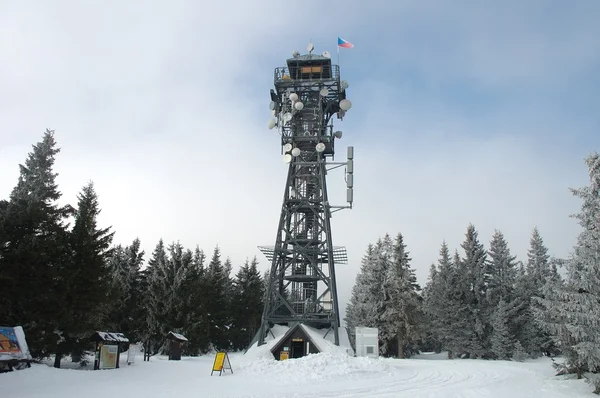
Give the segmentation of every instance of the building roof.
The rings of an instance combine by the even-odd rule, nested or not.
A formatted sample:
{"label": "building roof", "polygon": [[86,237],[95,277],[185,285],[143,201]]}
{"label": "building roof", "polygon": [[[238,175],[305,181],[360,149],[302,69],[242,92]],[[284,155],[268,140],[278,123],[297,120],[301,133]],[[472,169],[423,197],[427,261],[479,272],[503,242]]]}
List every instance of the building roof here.
{"label": "building roof", "polygon": [[299,61],[322,61],[331,60],[331,58],[325,57],[321,55],[317,54],[304,54],[294,58],[290,58],[287,60],[288,62]]}
{"label": "building roof", "polygon": [[181,334],[171,331],[166,335],[167,339],[173,340],[184,341],[188,341],[188,339],[184,336]]}
{"label": "building roof", "polygon": [[299,329],[309,342],[320,352],[324,351],[323,350],[311,335],[311,332],[307,329],[305,325],[301,323],[297,323],[297,324],[289,328],[289,329],[279,340],[271,349],[271,352],[274,353],[280,351],[282,346],[289,337],[295,332]]}
{"label": "building roof", "polygon": [[123,333],[113,332],[109,332],[97,331],[89,338],[93,341],[104,341],[109,342],[128,343],[129,339],[125,337]]}

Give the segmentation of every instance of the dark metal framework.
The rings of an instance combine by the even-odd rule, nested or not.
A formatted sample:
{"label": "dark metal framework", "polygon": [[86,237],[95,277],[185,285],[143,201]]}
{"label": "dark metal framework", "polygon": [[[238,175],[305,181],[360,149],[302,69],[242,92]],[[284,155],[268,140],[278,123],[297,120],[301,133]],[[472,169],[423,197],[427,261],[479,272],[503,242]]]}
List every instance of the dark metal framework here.
{"label": "dark metal framework", "polygon": [[[330,57],[310,54],[298,55],[287,60],[287,67],[276,68],[274,75],[275,90],[271,90],[271,106],[281,137],[281,142],[285,159],[289,166],[275,245],[271,247],[258,247],[271,262],[267,291],[267,297],[258,334],[258,345],[263,344],[268,331],[273,324],[285,324],[302,323],[318,328],[328,328],[327,332],[333,331],[335,345],[339,344],[338,328],[340,324],[335,271],[335,263],[348,263],[345,247],[333,247],[330,218],[333,211],[352,207],[352,184],[348,184],[348,206],[331,206],[328,198],[326,176],[328,170],[348,164],[332,162],[335,152],[335,139],[341,137],[333,132],[333,115],[342,120],[345,113],[339,102],[346,99],[345,82],[340,81],[339,66],[331,64]],[[348,148],[349,158],[353,152]]]}

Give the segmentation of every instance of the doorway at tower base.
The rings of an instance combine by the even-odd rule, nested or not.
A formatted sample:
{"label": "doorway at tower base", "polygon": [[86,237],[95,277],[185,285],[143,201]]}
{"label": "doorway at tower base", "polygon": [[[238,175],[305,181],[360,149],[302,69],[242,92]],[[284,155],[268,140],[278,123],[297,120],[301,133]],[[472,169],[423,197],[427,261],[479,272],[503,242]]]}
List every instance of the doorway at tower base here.
{"label": "doorway at tower base", "polygon": [[333,332],[328,333],[326,337],[322,337],[327,333],[327,329],[317,329],[298,322],[290,327],[281,325],[274,325],[266,336],[264,345],[258,346],[256,340],[246,351],[245,356],[250,357],[277,359],[278,360],[299,358],[311,354],[326,352],[343,353],[353,357],[354,354],[347,336],[345,328],[339,327],[340,345],[336,346],[333,342]]}

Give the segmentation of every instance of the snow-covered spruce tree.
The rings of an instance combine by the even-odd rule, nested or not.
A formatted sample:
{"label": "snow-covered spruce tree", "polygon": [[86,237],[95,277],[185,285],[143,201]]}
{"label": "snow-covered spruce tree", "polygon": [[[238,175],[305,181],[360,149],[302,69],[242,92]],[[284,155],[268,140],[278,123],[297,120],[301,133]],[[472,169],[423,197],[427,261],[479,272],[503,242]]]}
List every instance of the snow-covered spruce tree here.
{"label": "snow-covered spruce tree", "polygon": [[153,355],[161,351],[164,342],[164,337],[169,330],[167,325],[170,307],[168,306],[170,291],[167,273],[168,261],[167,253],[162,239],[160,239],[152,254],[145,272],[147,283],[147,289],[143,298],[146,310],[146,327],[142,336],[144,343],[144,348],[147,355]]}
{"label": "snow-covered spruce tree", "polygon": [[548,281],[557,279],[558,275],[554,272],[555,268],[551,266],[547,248],[544,243],[537,227],[533,229],[530,241],[530,247],[528,251],[528,260],[525,268],[526,272],[520,290],[522,295],[522,300],[526,303],[527,309],[523,312],[524,317],[520,333],[516,336],[522,343],[526,351],[534,358],[539,356],[543,353],[552,354],[556,349],[550,336],[542,330],[535,320],[534,313],[538,304],[530,298],[537,297],[543,298],[545,286]]}
{"label": "snow-covered spruce tree", "polygon": [[444,316],[444,327],[442,330],[445,336],[444,341],[444,346],[448,353],[449,359],[467,357],[471,356],[471,343],[474,333],[474,324],[472,316],[471,293],[471,284],[469,275],[469,271],[465,262],[461,260],[458,251],[455,250],[452,260],[452,266],[449,276],[446,293],[447,301],[446,308],[447,310]]}
{"label": "snow-covered spruce tree", "polygon": [[380,349],[381,354],[386,356],[390,355],[390,345],[391,339],[386,335],[385,330],[387,320],[383,316],[386,310],[387,303],[385,299],[384,283],[388,270],[391,266],[393,261],[393,241],[389,234],[385,234],[384,237],[379,239],[374,248],[373,259],[367,263],[368,267],[364,275],[367,288],[366,291],[369,297],[366,308],[367,312],[367,319],[373,319],[374,323],[371,327],[377,327],[379,330],[381,344]]}
{"label": "snow-covered spruce tree", "polygon": [[185,325],[184,332],[189,341],[185,347],[185,352],[189,355],[195,355],[208,350],[209,343],[208,334],[208,321],[206,292],[205,269],[204,265],[206,257],[203,251],[197,246],[193,253],[190,266],[183,283],[178,294],[183,298],[183,306],[181,310]]}
{"label": "snow-covered spruce tree", "polygon": [[545,245],[537,227],[532,230],[532,235],[530,241],[530,247],[527,254],[528,259],[526,267],[527,274],[530,276],[531,282],[536,292],[540,292],[543,288],[547,277],[552,276],[552,269],[549,262],[550,258],[547,247]]}
{"label": "snow-covered spruce tree", "polygon": [[230,312],[233,324],[229,334],[233,349],[238,350],[246,348],[256,333],[260,325],[262,312],[264,304],[263,300],[264,296],[264,285],[258,267],[258,262],[255,256],[251,262],[247,260],[237,273],[235,277],[233,298]]}
{"label": "snow-covered spruce tree", "polygon": [[[423,291],[423,310],[429,322],[430,329],[428,338],[434,341],[437,350],[448,349],[449,336],[449,328],[453,321],[450,317],[452,313],[450,310],[454,303],[451,301],[451,282],[453,269],[453,265],[450,256],[450,252],[447,243],[444,241],[441,246],[439,253],[439,258],[437,266],[431,265],[429,280]],[[449,356],[452,357],[452,353],[449,351]]]}
{"label": "snow-covered spruce tree", "polygon": [[146,289],[146,273],[141,270],[145,253],[141,248],[141,242],[136,237],[131,245],[124,247],[120,245],[113,247],[111,255],[108,260],[111,278],[108,302],[108,313],[103,325],[104,329],[122,332],[132,341],[140,341],[146,329],[145,322],[146,311],[144,297]]}
{"label": "snow-covered spruce tree", "polygon": [[125,255],[127,270],[126,278],[124,288],[124,304],[126,315],[122,321],[126,320],[125,325],[121,324],[121,326],[118,330],[122,330],[130,340],[135,342],[142,341],[145,325],[145,320],[144,295],[147,288],[147,282],[145,275],[142,271],[144,260],[145,251],[141,249],[141,241],[136,237],[131,244],[125,248]]}
{"label": "snow-covered spruce tree", "polygon": [[0,301],[0,318],[5,325],[22,325],[27,332],[31,352],[34,357],[44,357],[54,351],[59,337],[54,332],[58,329],[56,321],[65,306],[64,295],[56,293],[65,289],[63,282],[64,265],[70,260],[68,245],[68,229],[67,220],[73,213],[72,206],[62,206],[57,203],[61,196],[56,183],[57,174],[53,170],[56,155],[61,151],[56,146],[53,130],[46,130],[41,141],[33,146],[33,151],[29,153],[24,165],[20,165],[20,173],[17,184],[10,195],[10,201],[1,203],[2,215],[0,222]]}
{"label": "snow-covered spruce tree", "polygon": [[216,246],[206,272],[206,287],[207,309],[209,316],[209,331],[210,341],[215,349],[227,349],[229,345],[228,331],[229,325],[229,301],[228,292],[230,292],[230,286],[231,280],[228,272],[232,268],[224,266],[220,259],[221,253],[219,247]]}
{"label": "snow-covered spruce tree", "polygon": [[524,349],[520,342],[520,341],[517,340],[514,346],[512,357],[513,360],[518,362],[522,362],[527,358],[527,354]]}
{"label": "snow-covered spruce tree", "polygon": [[355,279],[355,282],[351,290],[351,296],[346,308],[346,314],[344,319],[350,340],[351,345],[355,350],[355,327],[369,327],[374,325],[374,319],[372,320],[368,319],[367,310],[368,301],[369,297],[364,276],[365,271],[368,267],[368,263],[373,257],[374,246],[369,244],[365,254],[361,260],[361,268]]}
{"label": "snow-covered spruce tree", "polygon": [[434,351],[437,353],[442,350],[441,338],[436,324],[438,320],[430,309],[431,304],[435,301],[436,288],[438,284],[438,271],[435,264],[431,264],[430,266],[428,279],[422,291],[422,307],[424,327],[423,343],[421,345],[422,349],[426,351]]}
{"label": "snow-covered spruce tree", "polygon": [[385,299],[384,286],[384,280],[393,261],[394,243],[387,233],[383,238],[379,238],[375,244],[370,244],[365,255],[362,260],[361,269],[352,291],[351,299],[347,307],[347,311],[345,319],[352,341],[355,335],[354,331],[356,327],[377,327],[380,332],[380,354],[385,355],[390,355],[390,343],[395,343],[395,339],[386,334],[386,320],[383,316],[388,304]]}
{"label": "snow-covered spruce tree", "polygon": [[600,335],[598,331],[600,326],[600,154],[594,153],[586,159],[590,180],[589,186],[571,190],[573,194],[582,200],[581,212],[575,215],[583,229],[579,236],[573,253],[566,263],[567,267],[567,281],[563,287],[556,282],[554,292],[550,292],[546,288],[546,296],[535,299],[552,315],[549,322],[541,317],[544,328],[550,332],[561,346],[567,351],[567,365],[576,371],[580,377],[582,373],[590,383],[594,385],[596,394],[600,393]]}
{"label": "snow-covered spruce tree", "polygon": [[467,227],[466,238],[461,246],[465,252],[465,257],[461,261],[461,265],[465,272],[464,275],[468,289],[465,296],[465,303],[467,306],[471,323],[471,333],[468,352],[470,358],[480,358],[485,356],[489,351],[490,345],[489,341],[491,333],[491,329],[488,317],[485,315],[489,314],[488,305],[486,298],[488,285],[490,276],[488,268],[487,256],[486,251],[483,246],[479,241],[477,232],[474,226],[471,224]]}
{"label": "snow-covered spruce tree", "polygon": [[502,298],[498,303],[492,319],[493,329],[491,339],[491,350],[495,357],[495,358],[504,360],[509,359],[513,350],[513,339],[510,333],[507,306],[506,302]]}
{"label": "snow-covered spruce tree", "polygon": [[369,244],[365,254],[362,259],[360,271],[356,278],[355,283],[352,289],[350,301],[347,305],[345,320],[352,346],[355,348],[355,327],[377,327],[378,323],[377,314],[374,310],[374,298],[370,292],[369,279],[369,274],[374,267],[373,263],[376,261],[376,252],[374,244]]}
{"label": "snow-covered spruce tree", "polygon": [[495,311],[498,304],[502,298],[507,304],[513,299],[517,270],[516,256],[512,256],[509,248],[504,236],[500,231],[496,230],[492,238],[488,252],[488,261],[489,281],[487,289],[487,299],[489,308]]}
{"label": "snow-covered spruce tree", "polygon": [[64,275],[62,282],[63,288],[56,292],[64,294],[63,300],[67,305],[62,307],[61,315],[57,319],[59,324],[57,329],[61,332],[61,342],[57,344],[54,367],[59,368],[61,359],[64,354],[71,354],[74,361],[80,359],[83,353],[89,346],[89,337],[93,331],[98,329],[106,317],[107,297],[110,281],[110,276],[107,263],[110,255],[110,245],[115,232],[110,232],[110,228],[99,228],[97,224],[97,218],[100,213],[98,197],[92,182],[84,186],[78,196],[78,204],[76,209],[74,225],[69,237],[70,260],[65,262]]}
{"label": "snow-covered spruce tree", "polygon": [[172,282],[170,286],[171,295],[170,306],[169,329],[175,332],[181,332],[185,333],[186,311],[186,297],[183,291],[189,276],[192,265],[193,254],[190,250],[183,247],[180,242],[175,242],[168,246],[169,260],[169,269],[173,276]]}
{"label": "snow-covered spruce tree", "polygon": [[392,262],[387,270],[382,285],[384,296],[384,310],[381,315],[383,328],[381,334],[382,338],[390,342],[394,342],[397,349],[397,358],[404,358],[410,353],[408,349],[409,345],[414,345],[421,336],[423,319],[421,298],[418,293],[421,289],[417,283],[415,274],[410,264],[411,259],[404,243],[403,236],[399,233],[395,239],[392,255]]}
{"label": "snow-covered spruce tree", "polygon": [[[526,352],[525,345],[529,346],[528,342],[532,341],[539,332],[537,328],[531,321],[532,315],[530,303],[531,297],[531,290],[528,282],[524,264],[519,261],[516,268],[515,287],[513,293],[513,299],[508,303],[509,325],[511,335],[521,344],[521,348]],[[525,355],[528,356],[527,352]]]}

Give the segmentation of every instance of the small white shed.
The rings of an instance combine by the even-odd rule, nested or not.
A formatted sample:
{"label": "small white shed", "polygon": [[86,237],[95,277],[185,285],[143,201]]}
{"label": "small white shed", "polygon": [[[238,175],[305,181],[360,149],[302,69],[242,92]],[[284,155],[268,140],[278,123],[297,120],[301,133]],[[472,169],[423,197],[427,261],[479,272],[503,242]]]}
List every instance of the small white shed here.
{"label": "small white shed", "polygon": [[379,356],[378,333],[378,328],[360,327],[355,327],[355,334],[356,356],[359,357],[367,357],[376,358]]}

